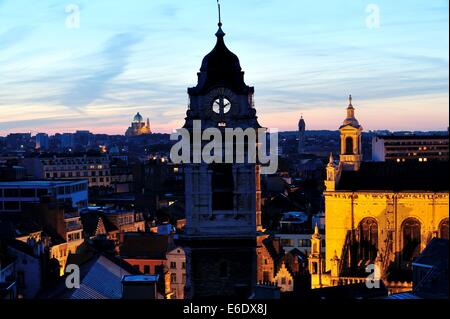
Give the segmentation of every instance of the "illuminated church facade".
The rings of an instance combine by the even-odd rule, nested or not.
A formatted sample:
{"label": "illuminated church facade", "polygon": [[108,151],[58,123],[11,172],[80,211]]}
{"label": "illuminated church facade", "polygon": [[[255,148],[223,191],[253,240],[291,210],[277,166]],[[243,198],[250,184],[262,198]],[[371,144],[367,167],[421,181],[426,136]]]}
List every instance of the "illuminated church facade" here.
{"label": "illuminated church facade", "polygon": [[151,131],[149,119],[147,118],[146,122],[144,122],[143,118],[140,114],[139,111],[134,117],[130,127],[126,131],[125,135],[129,137],[132,136],[137,136],[150,134],[152,133]]}
{"label": "illuminated church facade", "polygon": [[449,238],[449,208],[448,163],[411,163],[367,162],[363,161],[361,149],[363,129],[356,118],[351,97],[347,112],[347,117],[340,128],[341,142],[341,152],[339,161],[335,161],[332,154],[326,169],[325,192],[325,232],[326,250],[324,255],[319,244],[314,247],[314,242],[321,239],[319,234],[315,234],[312,239],[312,250],[309,260],[312,288],[317,288],[365,282],[370,273],[366,268],[371,264],[376,270],[374,279],[381,279],[390,292],[411,290],[411,263],[424,249],[433,237]]}

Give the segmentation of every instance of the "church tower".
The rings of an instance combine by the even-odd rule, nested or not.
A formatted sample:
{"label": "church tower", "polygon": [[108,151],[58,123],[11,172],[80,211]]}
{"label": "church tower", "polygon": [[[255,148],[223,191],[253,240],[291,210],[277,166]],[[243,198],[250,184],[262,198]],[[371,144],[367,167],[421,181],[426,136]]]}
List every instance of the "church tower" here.
{"label": "church tower", "polygon": [[333,155],[334,154],[330,153],[329,162],[327,165],[326,170],[326,175],[325,186],[327,191],[334,191],[339,180],[339,172],[340,174],[339,166],[335,164]]}
{"label": "church tower", "polygon": [[298,130],[298,152],[299,154],[303,154],[305,150],[304,147],[305,140],[305,136],[306,124],[304,119],[302,115],[300,121],[299,119]]}
{"label": "church tower", "polygon": [[341,150],[340,161],[342,165],[342,170],[359,170],[360,165],[362,160],[362,133],[363,129],[360,125],[358,121],[355,117],[355,110],[352,104],[352,97],[350,94],[349,99],[349,104],[347,108],[347,117],[344,121],[342,126],[339,128],[341,139]]}
{"label": "church tower", "polygon": [[[192,162],[184,165],[185,185],[186,223],[184,234],[180,237],[186,253],[187,267],[186,298],[203,298],[225,296],[237,296],[247,298],[256,284],[256,255],[257,237],[261,228],[261,207],[260,168],[258,164],[250,163],[245,155],[245,163],[237,163],[235,159],[231,162],[206,164],[203,159],[198,163]],[[200,122],[202,132],[212,128],[219,129],[225,137],[225,128],[260,129],[253,103],[254,88],[246,85],[238,57],[227,48],[224,41],[225,34],[222,29],[222,23],[219,21],[219,28],[216,34],[217,41],[213,50],[203,58],[196,86],[188,89],[190,103],[188,109],[184,127],[193,135],[196,127]],[[221,155],[225,156],[226,147],[223,142]],[[191,145],[191,155],[196,154],[195,146]],[[238,143],[233,139],[233,149]],[[210,141],[203,141],[204,145]]]}
{"label": "church tower", "polygon": [[306,124],[304,119],[303,118],[303,114],[300,118],[300,121],[298,121],[298,152],[299,154],[303,154],[305,151],[305,136]]}
{"label": "church tower", "polygon": [[323,267],[323,262],[321,242],[321,236],[317,225],[316,223],[314,233],[311,238],[311,252],[308,258],[308,265],[309,272],[311,276],[311,287],[314,289],[323,287],[322,279]]}

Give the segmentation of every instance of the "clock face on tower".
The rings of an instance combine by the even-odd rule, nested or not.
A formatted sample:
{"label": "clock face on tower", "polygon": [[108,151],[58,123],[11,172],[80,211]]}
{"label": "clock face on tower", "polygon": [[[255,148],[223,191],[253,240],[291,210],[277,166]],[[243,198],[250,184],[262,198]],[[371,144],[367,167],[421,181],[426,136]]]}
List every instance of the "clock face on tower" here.
{"label": "clock face on tower", "polygon": [[207,96],[205,100],[205,109],[215,118],[220,118],[228,115],[232,111],[233,107],[236,103],[236,99],[235,95],[231,90],[224,88],[217,88],[210,91]]}
{"label": "clock face on tower", "polygon": [[219,96],[213,103],[213,111],[218,114],[225,114],[229,112],[231,108],[231,103],[227,98],[223,96]]}

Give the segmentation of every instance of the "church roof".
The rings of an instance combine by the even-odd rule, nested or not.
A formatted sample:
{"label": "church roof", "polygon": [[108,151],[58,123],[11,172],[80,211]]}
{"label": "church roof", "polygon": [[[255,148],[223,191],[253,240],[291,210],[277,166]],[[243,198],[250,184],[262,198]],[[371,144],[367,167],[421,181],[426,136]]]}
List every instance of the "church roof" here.
{"label": "church roof", "polygon": [[211,52],[204,57],[200,70],[200,71],[205,72],[232,72],[230,71],[239,72],[242,70],[238,57],[227,48],[225,44],[224,39],[225,34],[220,27],[217,33],[216,32],[217,41],[215,46]]}
{"label": "church roof", "polygon": [[395,162],[362,162],[359,171],[343,171],[338,185],[337,190],[360,191],[369,190],[380,191],[384,190],[391,191],[449,191],[448,175],[449,171],[448,162],[428,162],[426,163],[412,162],[399,163]]}
{"label": "church roof", "polygon": [[352,104],[352,99],[353,101],[352,95],[349,95],[349,104],[347,108],[347,116],[345,120],[343,121],[343,125],[339,128],[347,127],[345,126],[350,126],[355,128],[359,128],[361,127],[358,121],[355,116],[355,109]]}
{"label": "church roof", "polygon": [[143,118],[140,114],[139,111],[134,117],[133,122],[137,122],[138,123],[143,122]]}
{"label": "church roof", "polygon": [[216,34],[217,40],[216,44],[212,51],[204,57],[202,63],[198,77],[198,83],[196,87],[189,89],[189,94],[202,94],[216,87],[227,87],[238,93],[246,93],[252,89],[247,86],[244,81],[244,73],[240,65],[239,58],[227,48],[224,40],[225,34],[221,27],[221,23],[219,23],[219,29]]}
{"label": "church roof", "polygon": [[[342,126],[340,128],[347,126],[351,126],[357,128],[361,127],[360,126],[359,121],[354,117],[347,117],[344,121]],[[352,107],[347,110],[352,111],[355,109]]]}

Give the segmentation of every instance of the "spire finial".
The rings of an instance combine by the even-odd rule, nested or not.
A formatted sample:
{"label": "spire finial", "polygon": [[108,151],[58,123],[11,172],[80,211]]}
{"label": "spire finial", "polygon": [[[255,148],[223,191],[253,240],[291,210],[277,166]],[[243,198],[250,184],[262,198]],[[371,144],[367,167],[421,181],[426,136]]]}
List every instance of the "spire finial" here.
{"label": "spire finial", "polygon": [[314,233],[315,235],[319,235],[318,223],[316,221],[315,226]]}
{"label": "spire finial", "polygon": [[333,154],[334,153],[330,152],[329,160],[329,164],[334,164],[334,161]]}
{"label": "spire finial", "polygon": [[219,28],[216,34],[216,35],[218,38],[222,38],[226,35],[225,34],[222,29],[221,12],[220,0],[217,0],[218,7],[219,21],[218,26]]}
{"label": "spire finial", "polygon": [[350,93],[349,98],[349,106],[352,106],[352,96]]}
{"label": "spire finial", "polygon": [[222,26],[221,17],[221,9],[220,0],[217,0],[218,9],[218,13],[219,21],[218,26],[220,27]]}

